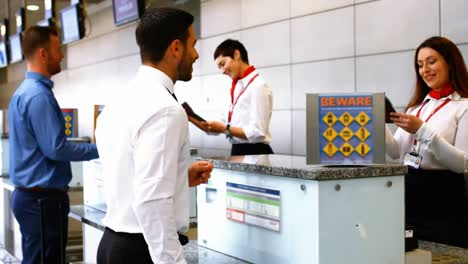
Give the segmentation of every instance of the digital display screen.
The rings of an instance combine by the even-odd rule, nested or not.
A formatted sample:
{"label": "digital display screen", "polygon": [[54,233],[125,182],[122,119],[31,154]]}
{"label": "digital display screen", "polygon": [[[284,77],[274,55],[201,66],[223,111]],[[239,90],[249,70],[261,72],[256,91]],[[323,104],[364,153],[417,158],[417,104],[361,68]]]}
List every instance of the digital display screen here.
{"label": "digital display screen", "polygon": [[68,7],[60,11],[60,15],[62,27],[61,27],[63,42],[64,44],[72,42],[80,39],[80,31],[78,11],[78,7],[75,5]]}
{"label": "digital display screen", "polygon": [[21,38],[19,34],[14,34],[16,35],[11,35],[9,39],[10,41],[10,45],[11,57],[10,62],[13,63],[23,60],[23,56],[21,48]]}
{"label": "digital display screen", "polygon": [[139,6],[139,0],[113,0],[113,6],[114,20],[116,25],[121,25],[135,20],[139,18],[140,17]]}
{"label": "digital display screen", "polygon": [[1,41],[0,44],[0,68],[6,67],[8,64],[8,59],[6,46],[5,42]]}

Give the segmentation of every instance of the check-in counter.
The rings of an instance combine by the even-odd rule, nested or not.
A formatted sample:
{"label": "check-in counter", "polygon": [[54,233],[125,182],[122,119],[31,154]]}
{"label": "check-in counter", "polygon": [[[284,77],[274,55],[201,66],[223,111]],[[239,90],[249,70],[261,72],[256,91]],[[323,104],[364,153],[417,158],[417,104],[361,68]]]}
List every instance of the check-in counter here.
{"label": "check-in counter", "polygon": [[314,263],[327,264],[346,263],[350,264],[401,263],[405,263],[404,206],[404,176],[408,170],[405,166],[390,164],[362,166],[334,166],[306,165],[305,157],[274,155],[257,155],[210,159],[214,167],[209,184],[198,187],[198,244],[208,248],[253,263],[295,263]]}

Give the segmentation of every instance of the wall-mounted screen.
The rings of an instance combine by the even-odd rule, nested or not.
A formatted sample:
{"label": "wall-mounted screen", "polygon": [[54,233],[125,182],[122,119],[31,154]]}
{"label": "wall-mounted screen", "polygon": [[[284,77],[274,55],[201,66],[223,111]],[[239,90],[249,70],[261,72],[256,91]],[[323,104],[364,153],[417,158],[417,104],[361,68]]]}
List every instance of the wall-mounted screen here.
{"label": "wall-mounted screen", "polygon": [[0,44],[0,68],[6,67],[8,64],[8,57],[7,46],[5,42],[3,41],[1,41]]}
{"label": "wall-mounted screen", "polygon": [[14,35],[12,35],[9,37],[10,49],[10,63],[15,63],[23,60],[23,56],[21,46],[21,35],[22,34],[18,33]]}
{"label": "wall-mounted screen", "polygon": [[49,18],[48,19],[44,19],[37,22],[36,25],[45,27],[54,26],[55,24],[53,20],[54,19]]}
{"label": "wall-mounted screen", "polygon": [[144,0],[113,0],[113,7],[114,21],[116,25],[121,25],[135,20],[139,18],[142,14],[144,10]]}
{"label": "wall-mounted screen", "polygon": [[62,43],[66,44],[80,39],[84,36],[84,22],[83,24],[84,19],[80,5],[75,4],[64,9],[60,10],[61,29],[62,39]]}

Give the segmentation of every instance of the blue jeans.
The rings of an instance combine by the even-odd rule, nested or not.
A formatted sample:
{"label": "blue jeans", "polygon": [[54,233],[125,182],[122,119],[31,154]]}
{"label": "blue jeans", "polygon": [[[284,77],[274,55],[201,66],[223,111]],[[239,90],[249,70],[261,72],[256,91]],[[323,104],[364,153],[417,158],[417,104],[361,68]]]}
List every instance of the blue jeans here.
{"label": "blue jeans", "polygon": [[[23,257],[22,264],[36,264],[40,263],[49,264],[63,264],[61,260],[61,252],[63,253],[62,258],[65,259],[65,250],[67,238],[68,228],[69,198],[67,192],[32,192],[16,188],[13,193],[11,199],[11,207],[14,215],[19,224],[22,237],[22,245]],[[42,208],[42,220],[41,217],[41,206]]]}

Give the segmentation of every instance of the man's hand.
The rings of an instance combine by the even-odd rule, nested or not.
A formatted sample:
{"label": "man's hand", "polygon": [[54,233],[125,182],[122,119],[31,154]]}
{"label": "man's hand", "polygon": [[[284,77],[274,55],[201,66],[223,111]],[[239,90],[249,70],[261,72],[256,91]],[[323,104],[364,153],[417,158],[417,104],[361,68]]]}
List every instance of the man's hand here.
{"label": "man's hand", "polygon": [[212,121],[208,122],[208,130],[209,132],[220,133],[224,133],[226,129],[226,125],[224,123],[217,121]]}
{"label": "man's hand", "polygon": [[211,175],[210,174],[213,169],[213,165],[210,162],[206,161],[197,161],[193,163],[192,164],[188,170],[188,175],[189,185],[190,187],[194,187],[199,185],[203,183],[207,183]]}

